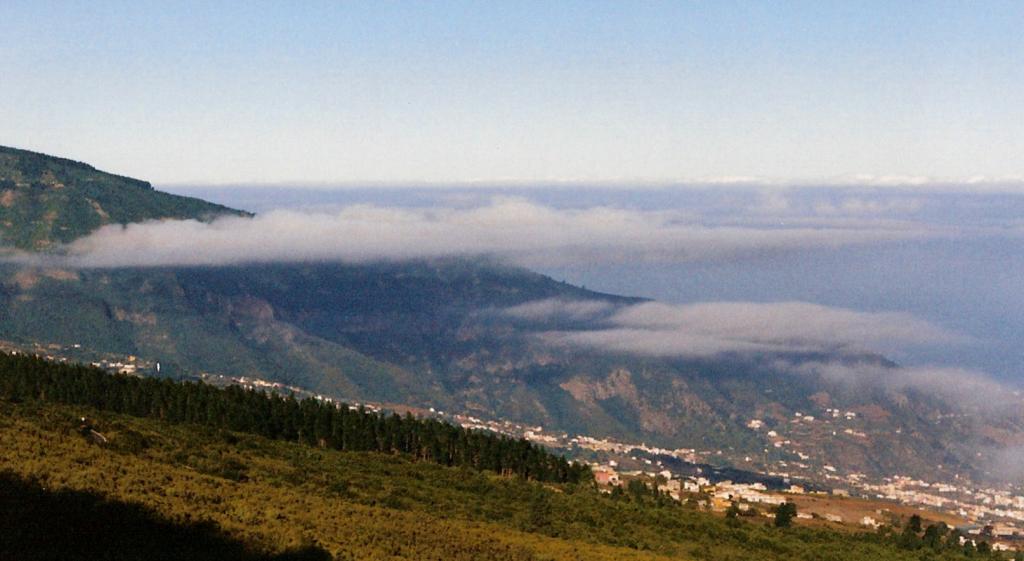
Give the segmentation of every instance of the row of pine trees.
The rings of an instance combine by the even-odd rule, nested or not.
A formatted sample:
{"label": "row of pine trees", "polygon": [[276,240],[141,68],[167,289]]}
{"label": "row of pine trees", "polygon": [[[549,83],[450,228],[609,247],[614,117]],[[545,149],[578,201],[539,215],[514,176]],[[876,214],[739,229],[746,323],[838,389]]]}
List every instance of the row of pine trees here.
{"label": "row of pine trees", "polygon": [[371,412],[364,409],[312,399],[298,399],[232,386],[222,389],[199,382],[184,382],[110,374],[90,366],[59,364],[33,356],[0,354],[0,396],[20,400],[40,400],[93,407],[101,410],[176,423],[191,423],[347,451],[365,451],[408,454],[416,458],[451,466],[463,466],[547,482],[578,483],[590,480],[593,476],[587,466],[568,461],[529,441],[467,429],[435,420]]}

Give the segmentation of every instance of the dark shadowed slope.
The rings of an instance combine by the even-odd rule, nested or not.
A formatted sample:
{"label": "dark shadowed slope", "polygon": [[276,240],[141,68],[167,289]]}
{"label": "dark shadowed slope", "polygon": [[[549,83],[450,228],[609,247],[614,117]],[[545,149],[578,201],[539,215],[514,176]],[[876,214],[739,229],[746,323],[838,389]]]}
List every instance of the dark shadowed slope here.
{"label": "dark shadowed slope", "polygon": [[10,472],[0,472],[0,561],[49,560],[73,561],[78,560],[124,560],[147,559],[154,561],[166,560],[225,561],[319,561],[332,559],[328,553],[314,546],[278,554],[263,554],[225,534],[210,522],[172,522],[156,511],[140,505],[106,498],[99,493],[66,489],[55,491],[49,490],[33,480],[20,477]]}

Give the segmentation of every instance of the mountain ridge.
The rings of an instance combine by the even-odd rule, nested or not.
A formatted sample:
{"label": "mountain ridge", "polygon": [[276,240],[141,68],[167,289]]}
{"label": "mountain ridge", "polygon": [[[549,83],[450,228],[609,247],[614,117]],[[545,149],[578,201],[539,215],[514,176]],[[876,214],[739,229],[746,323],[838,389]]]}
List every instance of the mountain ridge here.
{"label": "mountain ridge", "polygon": [[149,182],[101,171],[86,163],[16,148],[0,146],[0,244],[27,251],[46,251],[84,236],[107,224],[122,224],[161,219],[187,219],[208,220],[223,215],[251,216],[251,213],[189,197],[175,195],[155,190]]}

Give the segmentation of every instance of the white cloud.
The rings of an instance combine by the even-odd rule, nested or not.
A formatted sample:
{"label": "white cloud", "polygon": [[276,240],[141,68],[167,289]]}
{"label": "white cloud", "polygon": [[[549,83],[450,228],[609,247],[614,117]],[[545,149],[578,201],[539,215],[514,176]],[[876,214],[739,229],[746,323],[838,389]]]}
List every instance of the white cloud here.
{"label": "white cloud", "polygon": [[697,357],[742,352],[781,352],[807,349],[794,346],[743,340],[732,340],[701,333],[694,333],[678,330],[666,330],[623,328],[612,328],[592,331],[566,332],[553,332],[545,335],[549,341],[585,346],[600,350],[631,353],[655,356],[688,356]]}
{"label": "white cloud", "polygon": [[792,185],[824,186],[840,188],[851,187],[869,187],[920,192],[947,193],[967,193],[976,194],[980,192],[999,193],[1024,193],[1024,176],[1016,175],[1007,175],[991,176],[979,175],[964,177],[939,177],[915,175],[892,175],[852,174],[834,177],[784,183]]}
{"label": "white cloud", "polygon": [[593,320],[611,312],[616,307],[611,303],[606,301],[592,300],[570,300],[559,298],[538,300],[507,308],[503,310],[504,314],[518,319],[535,320],[562,319],[576,321]]}
{"label": "white cloud", "polygon": [[[896,393],[912,390],[924,392],[958,408],[995,414],[1021,410],[1022,398],[983,372],[961,368],[929,366],[900,367],[865,357],[859,353],[917,346],[962,344],[973,340],[907,314],[887,312],[869,313],[800,302],[765,303],[721,302],[681,305],[648,302],[624,307],[597,317],[593,329],[578,331],[558,331],[543,333],[540,337],[551,343],[584,347],[600,351],[627,353],[647,356],[703,358],[726,354],[778,353],[773,365],[781,372],[817,376],[858,389],[879,388]],[[834,352],[836,361],[805,360],[792,355],[801,352]],[[545,300],[530,308],[557,316],[561,312]]]}
{"label": "white cloud", "polygon": [[860,197],[848,197],[836,203],[830,202],[821,202],[815,205],[815,210],[818,214],[831,215],[869,215],[910,213],[919,211],[925,205],[921,198],[897,198],[875,199]]}
{"label": "white cloud", "polygon": [[819,375],[828,380],[857,387],[880,387],[893,392],[916,391],[940,398],[945,402],[962,410],[970,410],[981,414],[998,416],[1008,413],[1020,416],[1024,402],[1018,393],[985,373],[971,369],[930,365],[905,367],[859,362],[848,363],[830,362],[808,362],[801,364],[784,364],[782,368],[789,368],[798,373]]}
{"label": "white cloud", "polygon": [[991,475],[1003,481],[1019,484],[1024,477],[1024,444],[1020,443],[1018,435],[1017,442],[1003,448],[986,450],[982,453],[987,459],[985,466]]}
{"label": "white cloud", "polygon": [[726,302],[680,305],[650,302],[625,307],[609,317],[603,326],[585,331],[551,333],[547,335],[552,340],[614,351],[659,356],[706,356],[734,352],[798,352],[835,349],[859,350],[896,345],[929,345],[962,342],[965,338],[907,314],[899,313],[869,313],[799,302],[768,303]]}
{"label": "white cloud", "polygon": [[226,217],[207,223],[192,221],[166,221],[107,226],[67,247],[66,265],[103,267],[144,265],[227,264],[249,262],[331,260],[358,262],[477,254],[492,255],[525,265],[649,262],[674,262],[698,259],[729,257],[771,251],[837,247],[934,236],[934,231],[912,225],[880,222],[838,227],[808,226],[704,225],[683,211],[647,211],[602,207],[562,210],[519,199],[498,199],[487,205],[471,208],[397,208],[368,205],[349,205],[334,213],[312,213],[281,209],[250,218]]}

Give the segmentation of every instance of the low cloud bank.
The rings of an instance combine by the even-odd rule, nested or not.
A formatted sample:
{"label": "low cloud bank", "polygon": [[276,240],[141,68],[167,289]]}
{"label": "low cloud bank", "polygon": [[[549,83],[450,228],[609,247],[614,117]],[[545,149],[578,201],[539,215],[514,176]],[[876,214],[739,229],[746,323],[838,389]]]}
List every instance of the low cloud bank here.
{"label": "low cloud bank", "polygon": [[1020,407],[1024,402],[1019,393],[993,379],[985,373],[970,369],[934,366],[896,367],[862,363],[846,364],[834,362],[811,362],[789,366],[796,372],[806,374],[817,374],[831,381],[862,387],[880,387],[893,392],[902,392],[906,390],[915,390],[940,398],[947,403],[962,409],[972,410],[984,414],[998,415],[1009,412],[1020,413]]}
{"label": "low cloud bank", "polygon": [[559,298],[552,298],[529,302],[508,308],[503,310],[505,315],[518,319],[538,321],[553,320],[583,321],[590,320],[595,320],[612,312],[616,309],[615,305],[607,301],[591,300],[570,300]]}
{"label": "low cloud bank", "polygon": [[[601,349],[655,356],[689,356],[700,357],[733,352],[807,352],[838,349],[859,350],[892,345],[925,345],[964,342],[965,338],[907,314],[899,313],[868,313],[801,302],[766,303],[722,302],[682,305],[649,302],[622,308],[598,322],[592,330],[548,333],[547,337],[555,341]],[[575,309],[586,309],[584,303],[567,304],[542,301],[528,305],[537,318],[542,310],[554,315]]]}
{"label": "low cloud bank", "polygon": [[984,464],[990,475],[998,478],[1002,481],[1019,484],[1024,478],[1024,443],[1017,443],[1001,448],[995,448],[985,451],[984,455],[987,460]]}
{"label": "low cloud bank", "polygon": [[[556,345],[569,345],[601,351],[670,358],[676,357],[703,358],[726,354],[776,353],[775,368],[799,376],[817,376],[855,390],[882,389],[897,395],[906,391],[920,391],[961,410],[997,415],[1021,412],[1021,396],[982,372],[961,368],[928,366],[901,367],[862,357],[858,354],[915,346],[970,344],[973,340],[905,313],[868,313],[801,302],[763,303],[739,302],[714,302],[679,306],[655,302],[613,307],[604,302],[543,300],[505,310],[511,315],[539,321],[590,320],[585,329],[542,332],[541,338]],[[793,353],[836,352],[835,359],[809,360],[793,357]]]}
{"label": "low cloud bank", "polygon": [[851,225],[705,225],[683,211],[647,211],[600,207],[577,209],[557,209],[521,199],[498,199],[484,206],[469,208],[400,208],[353,204],[333,213],[311,213],[288,210],[271,211],[253,218],[224,217],[209,223],[194,221],[166,221],[107,226],[67,246],[62,266],[97,267],[236,264],[250,262],[340,261],[357,262],[487,254],[525,265],[650,262],[673,262],[789,250],[823,248],[922,238],[935,234],[924,227],[882,222]]}

